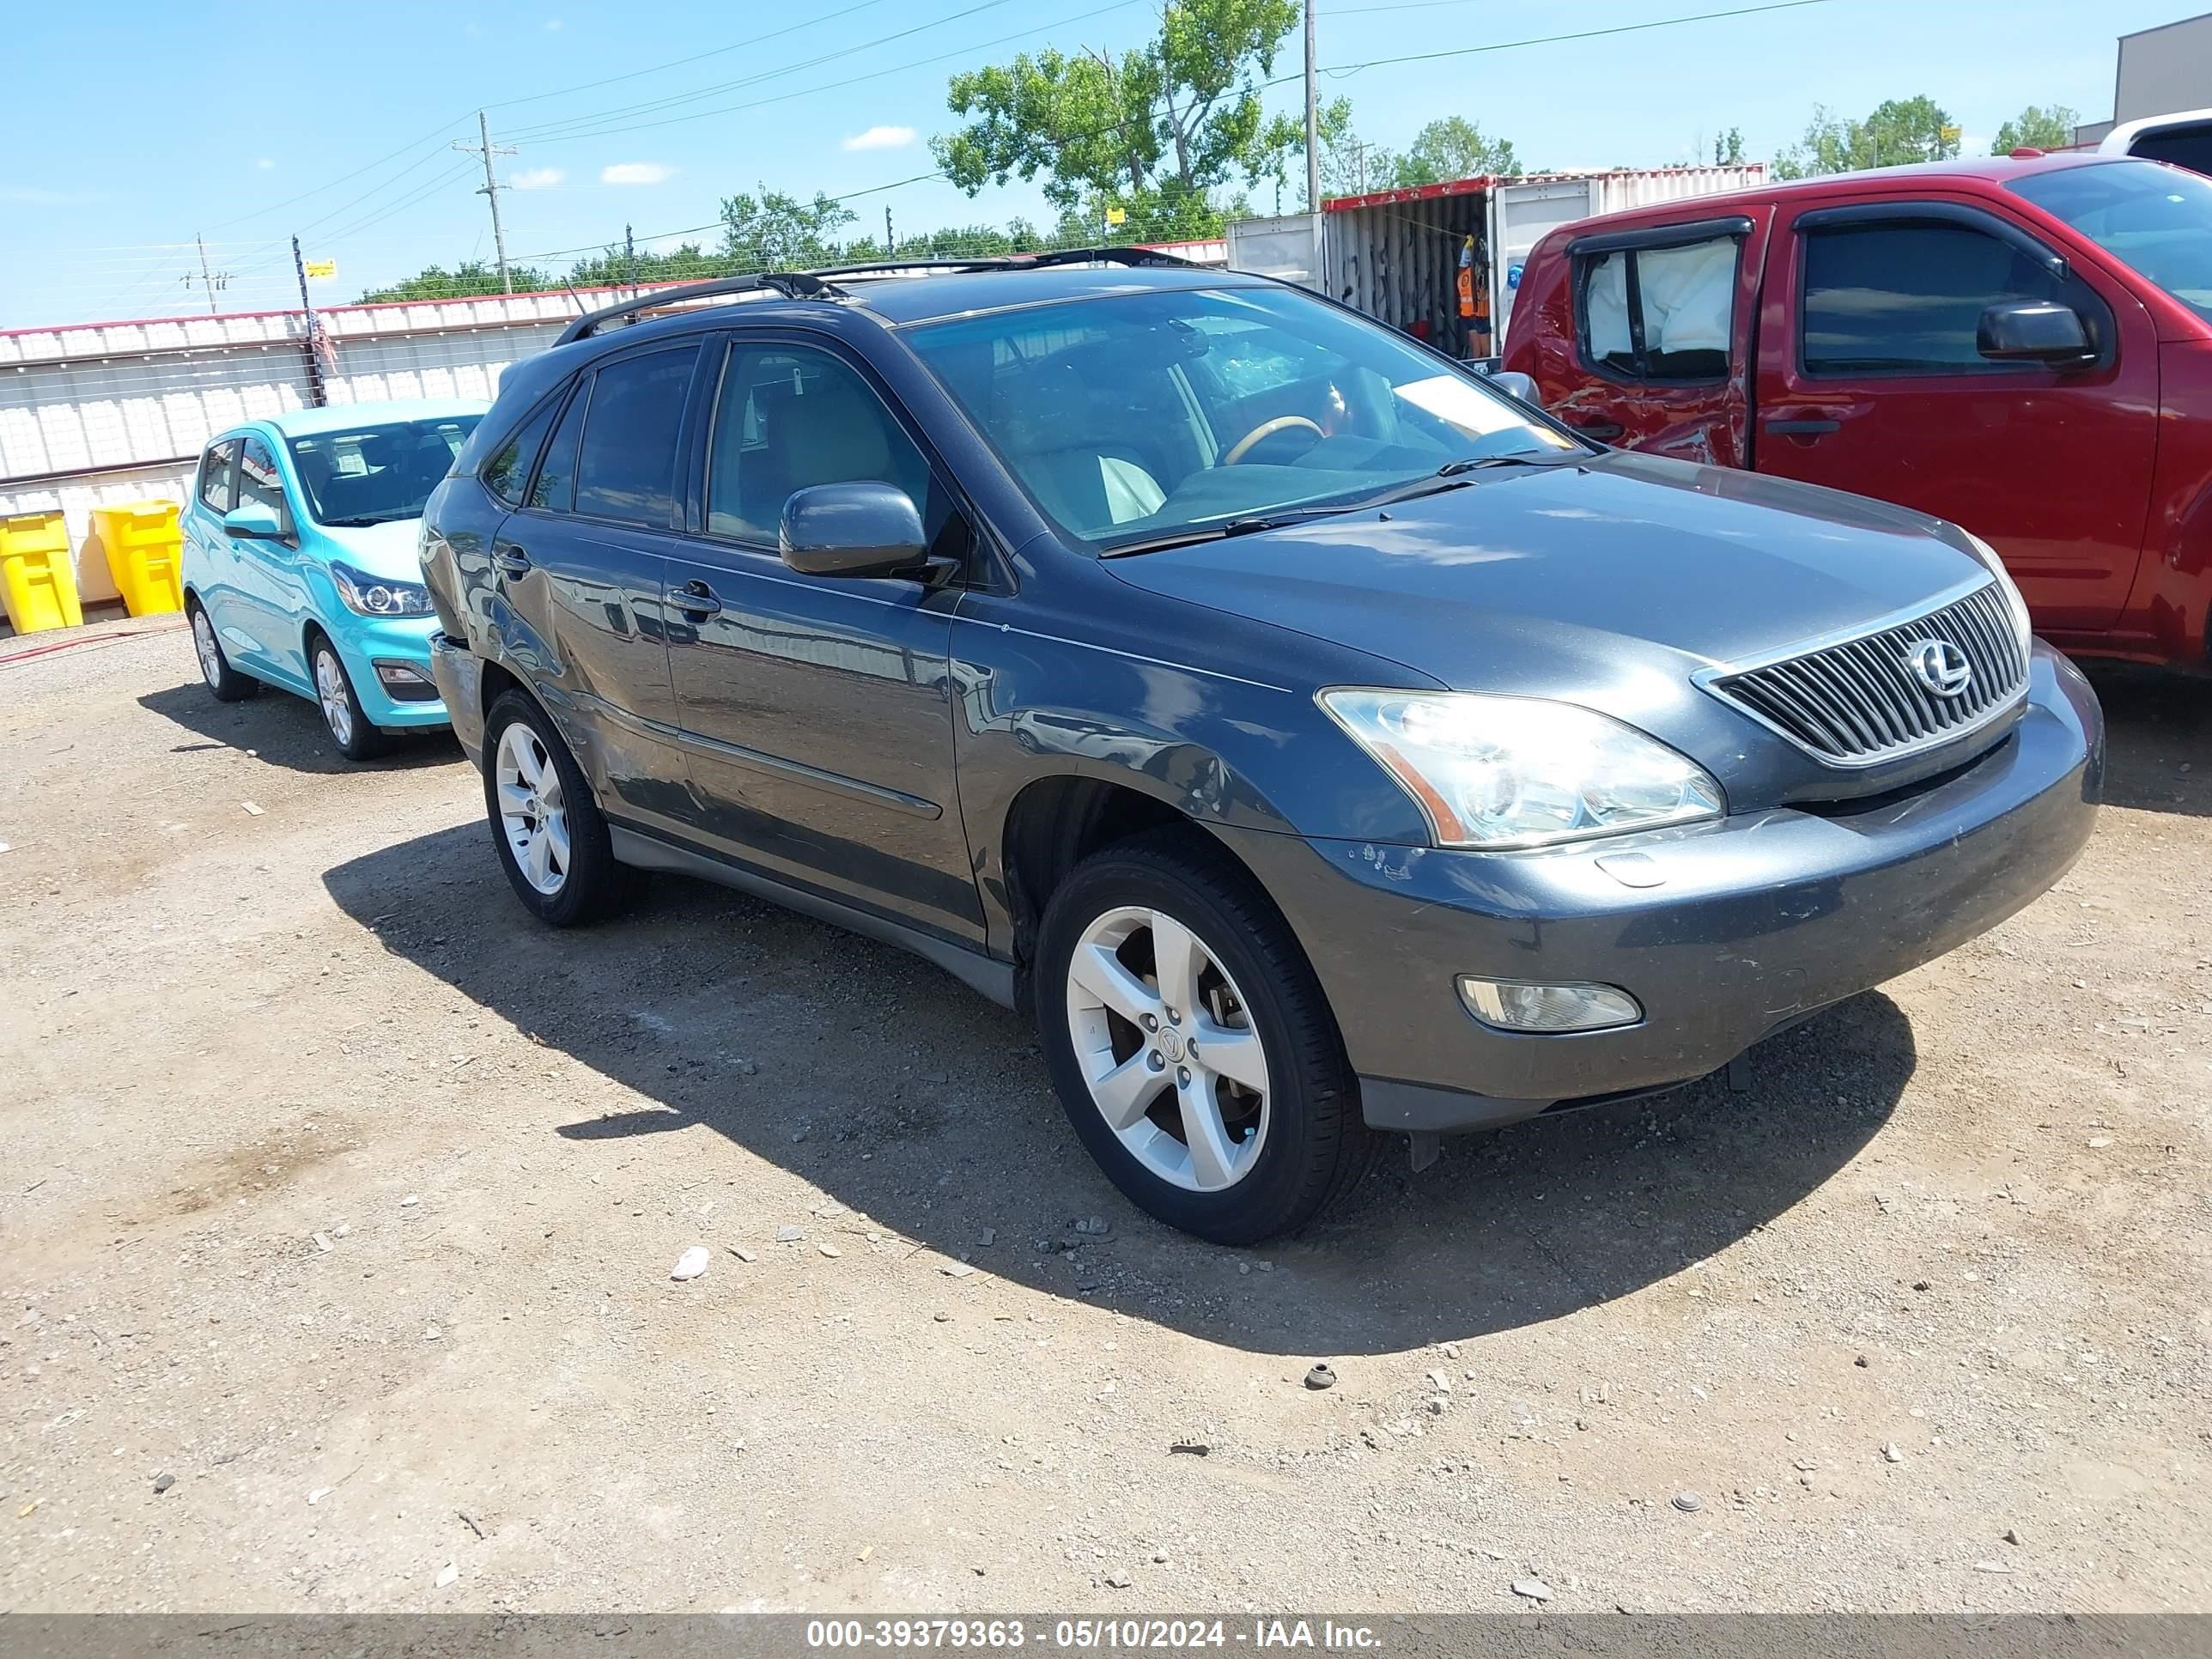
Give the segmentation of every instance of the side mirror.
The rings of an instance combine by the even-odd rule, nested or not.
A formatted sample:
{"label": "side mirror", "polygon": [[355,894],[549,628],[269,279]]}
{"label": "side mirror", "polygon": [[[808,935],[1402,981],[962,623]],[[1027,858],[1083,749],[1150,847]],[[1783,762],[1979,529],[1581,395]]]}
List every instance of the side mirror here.
{"label": "side mirror", "polygon": [[783,561],[794,570],[813,575],[866,578],[921,574],[927,558],[924,532],[915,503],[902,489],[876,481],[817,485],[794,491],[785,504],[780,527],[780,550]]}
{"label": "side mirror", "polygon": [[225,514],[223,523],[227,533],[237,538],[281,540],[284,533],[277,514],[265,504],[250,503],[235,507]]}
{"label": "side mirror", "polygon": [[1528,404],[1537,405],[1539,402],[1537,388],[1533,378],[1525,373],[1515,371],[1496,371],[1485,377],[1501,391]]}
{"label": "side mirror", "polygon": [[1992,361],[2041,362],[2054,367],[2079,366],[2089,362],[2095,356],[2081,317],[2073,308],[2056,302],[2008,301],[1987,307],[1978,321],[1977,343],[1979,355]]}

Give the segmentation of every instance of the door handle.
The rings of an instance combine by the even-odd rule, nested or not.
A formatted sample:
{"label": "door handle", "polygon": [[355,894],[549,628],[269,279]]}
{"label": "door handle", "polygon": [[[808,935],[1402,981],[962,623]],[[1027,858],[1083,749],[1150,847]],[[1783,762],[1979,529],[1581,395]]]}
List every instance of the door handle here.
{"label": "door handle", "polygon": [[500,544],[495,546],[491,556],[492,562],[497,570],[505,575],[519,577],[527,573],[531,567],[529,557],[524,550],[513,544]]}
{"label": "door handle", "polygon": [[676,608],[696,618],[702,618],[715,615],[722,610],[722,602],[713,594],[703,581],[695,580],[670,592],[669,602]]}
{"label": "door handle", "polygon": [[1834,419],[1772,419],[1765,422],[1765,430],[1774,434],[1812,437],[1835,431],[1840,427],[1840,421]]}
{"label": "door handle", "polygon": [[1603,417],[1589,417],[1578,418],[1570,416],[1564,417],[1568,424],[1579,433],[1601,442],[1610,442],[1624,435],[1625,428],[1620,422]]}

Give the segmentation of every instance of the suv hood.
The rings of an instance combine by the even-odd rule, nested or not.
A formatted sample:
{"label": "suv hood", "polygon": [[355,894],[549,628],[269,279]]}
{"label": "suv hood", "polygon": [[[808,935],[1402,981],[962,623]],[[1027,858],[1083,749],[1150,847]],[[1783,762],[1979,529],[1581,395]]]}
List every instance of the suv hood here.
{"label": "suv hood", "polygon": [[1328,640],[1400,666],[1377,681],[1558,699],[1598,709],[1656,736],[1712,769],[1740,808],[1760,799],[1838,798],[1895,786],[1899,772],[1876,767],[1844,777],[1813,762],[1691,683],[1695,671],[1874,624],[1960,588],[1984,568],[1938,520],[1837,491],[1649,456],[1614,453],[1577,465],[1480,473],[1472,485],[1388,507],[1105,562],[1121,580],[1158,593]]}
{"label": "suv hood", "polygon": [[1875,621],[1956,587],[1982,569],[1978,561],[1939,537],[1938,520],[1839,492],[1651,457],[1613,453],[1587,464],[1479,474],[1472,485],[1382,509],[1107,562],[1115,576],[1150,590],[1329,639],[1402,664],[1453,688],[1527,693],[1528,677],[1548,660],[1572,659],[1577,684],[1615,661],[1680,674]]}

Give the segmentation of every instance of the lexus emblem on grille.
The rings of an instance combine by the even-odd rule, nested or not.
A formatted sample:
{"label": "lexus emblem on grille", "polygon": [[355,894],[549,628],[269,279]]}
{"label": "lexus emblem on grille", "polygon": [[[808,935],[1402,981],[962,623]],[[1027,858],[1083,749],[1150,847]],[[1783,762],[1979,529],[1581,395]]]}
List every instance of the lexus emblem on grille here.
{"label": "lexus emblem on grille", "polygon": [[1904,665],[1927,690],[1943,698],[1955,698],[1966,693],[1973,678],[1973,666],[1964,651],[1951,641],[1941,639],[1927,641],[1905,653]]}

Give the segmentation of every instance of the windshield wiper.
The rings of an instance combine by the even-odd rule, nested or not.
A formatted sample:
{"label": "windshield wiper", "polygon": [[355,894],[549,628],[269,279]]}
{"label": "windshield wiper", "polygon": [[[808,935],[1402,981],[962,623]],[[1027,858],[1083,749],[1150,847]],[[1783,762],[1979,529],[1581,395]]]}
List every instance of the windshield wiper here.
{"label": "windshield wiper", "polygon": [[367,527],[387,522],[394,522],[419,516],[418,511],[324,519],[320,521],[328,527]]}
{"label": "windshield wiper", "polygon": [[1277,512],[1235,517],[1213,526],[1200,526],[1117,544],[1103,550],[1100,556],[1109,558],[1164,550],[1213,541],[1287,526],[1316,518],[1346,513],[1362,503],[1285,508]]}

